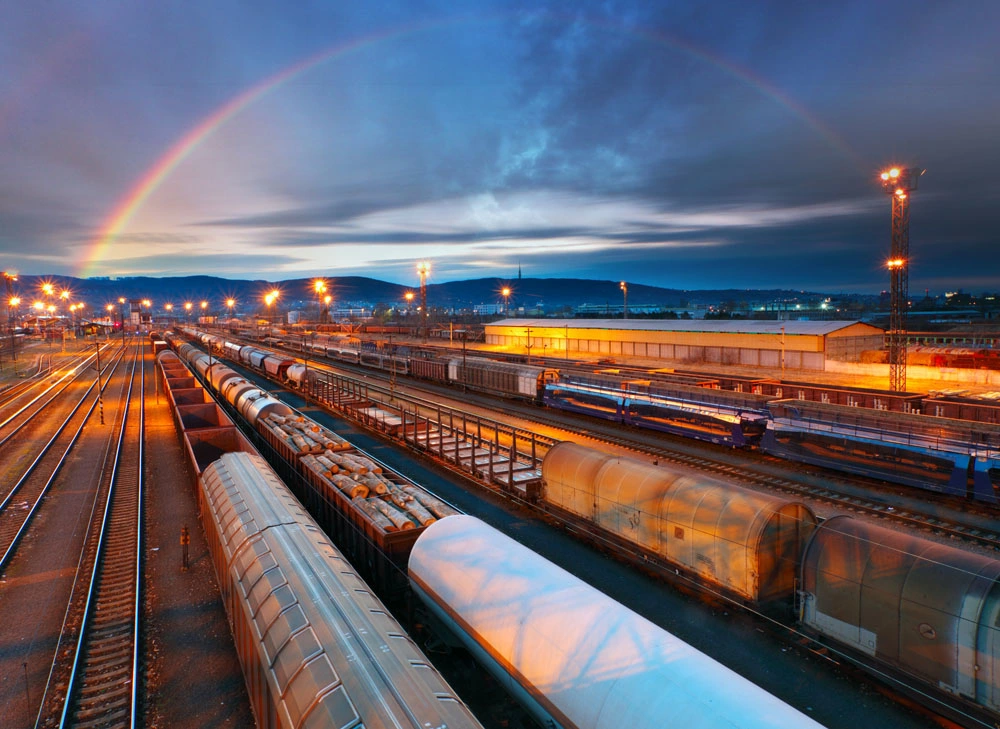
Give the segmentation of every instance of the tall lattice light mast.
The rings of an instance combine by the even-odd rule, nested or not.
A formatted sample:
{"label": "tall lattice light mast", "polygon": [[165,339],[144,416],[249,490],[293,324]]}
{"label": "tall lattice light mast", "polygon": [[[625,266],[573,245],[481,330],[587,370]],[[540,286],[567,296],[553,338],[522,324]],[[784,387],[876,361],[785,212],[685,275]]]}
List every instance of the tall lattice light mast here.
{"label": "tall lattice light mast", "polygon": [[889,343],[890,390],[903,392],[906,388],[906,369],[907,347],[906,318],[908,306],[909,228],[909,195],[916,190],[919,177],[925,171],[918,168],[906,168],[894,167],[880,174],[883,190],[890,195],[892,219],[891,228],[891,248],[887,265],[890,275],[890,323],[888,335]]}

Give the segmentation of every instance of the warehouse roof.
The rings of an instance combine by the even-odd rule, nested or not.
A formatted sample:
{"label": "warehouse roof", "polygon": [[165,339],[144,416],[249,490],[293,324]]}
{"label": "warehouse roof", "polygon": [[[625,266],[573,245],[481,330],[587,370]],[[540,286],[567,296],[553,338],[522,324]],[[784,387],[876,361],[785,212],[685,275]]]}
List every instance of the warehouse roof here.
{"label": "warehouse roof", "polygon": [[[822,336],[862,323],[856,320],[822,321],[792,320],[785,321],[767,320],[692,320],[677,319],[661,320],[639,319],[630,320],[614,319],[505,319],[485,325],[489,327],[529,327],[548,328],[569,326],[575,329],[600,329],[640,331],[751,334],[778,334]],[[882,331],[877,327],[864,324],[874,330]]]}

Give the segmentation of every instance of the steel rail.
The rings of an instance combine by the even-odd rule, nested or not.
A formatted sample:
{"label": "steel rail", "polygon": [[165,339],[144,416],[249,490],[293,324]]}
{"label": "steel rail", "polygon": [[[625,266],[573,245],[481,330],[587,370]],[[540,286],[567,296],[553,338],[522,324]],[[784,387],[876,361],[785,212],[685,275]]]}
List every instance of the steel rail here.
{"label": "steel rail", "polygon": [[[86,595],[80,627],[80,635],[77,641],[66,689],[59,724],[60,728],[70,726],[70,712],[75,703],[73,698],[80,688],[79,684],[80,676],[84,669],[82,662],[84,649],[87,643],[87,632],[93,615],[96,611],[96,603],[98,599],[98,582],[102,572],[106,546],[110,538],[111,515],[119,480],[119,474],[123,456],[135,375],[135,362],[141,355],[141,351],[133,361],[133,368],[129,378],[128,389],[123,398],[121,425],[113,458],[111,462],[112,468],[107,495],[101,517],[98,539]],[[130,701],[135,695],[135,672],[131,678]],[[137,633],[132,633],[133,643],[137,642]],[[134,704],[130,709],[130,722],[134,709]],[[133,648],[132,657],[136,656]]]}
{"label": "steel rail", "polygon": [[[5,569],[12,558],[20,541],[64,465],[98,403],[98,398],[95,398],[80,424],[27,513],[25,514],[20,526],[0,557],[0,570]],[[28,467],[11,490],[0,503],[0,514],[5,514],[11,501],[31,476],[73,418],[97,385],[96,381],[88,389],[36,458]],[[109,383],[105,382],[103,390],[107,388]],[[116,362],[107,366],[117,366]]]}

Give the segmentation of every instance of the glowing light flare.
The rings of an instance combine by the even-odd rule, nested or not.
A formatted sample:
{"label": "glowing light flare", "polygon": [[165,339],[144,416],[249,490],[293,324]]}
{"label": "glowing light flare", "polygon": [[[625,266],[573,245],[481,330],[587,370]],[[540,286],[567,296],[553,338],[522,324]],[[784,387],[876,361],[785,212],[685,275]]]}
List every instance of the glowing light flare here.
{"label": "glowing light flare", "polygon": [[142,305],[143,306],[148,308],[152,306],[152,303],[150,299],[143,299],[141,303]]}
{"label": "glowing light flare", "polygon": [[166,303],[163,308],[167,311],[172,311],[173,309],[173,304],[171,303]]}
{"label": "glowing light flare", "polygon": [[327,288],[324,280],[320,279],[315,279],[313,287],[316,294],[321,294],[325,292]]}
{"label": "glowing light flare", "polygon": [[889,269],[902,268],[905,264],[905,260],[898,258],[888,260],[886,265]]}
{"label": "glowing light flare", "polygon": [[114,308],[113,304],[109,303],[106,305],[106,309],[108,312],[112,312]]}
{"label": "glowing light flare", "polygon": [[405,292],[404,297],[408,303],[414,301],[412,300],[416,297],[415,296],[414,292],[410,291],[406,291],[408,292]]}
{"label": "glowing light flare", "polygon": [[430,263],[425,261],[417,264],[417,271],[422,277],[428,275],[430,272]]}
{"label": "glowing light flare", "polygon": [[126,301],[125,297],[119,297],[118,301],[120,303],[118,304],[124,305]]}
{"label": "glowing light flare", "polygon": [[200,302],[200,308],[203,310],[207,309],[208,305],[207,301],[204,300]]}
{"label": "glowing light flare", "polygon": [[883,181],[887,181],[889,180],[889,176],[888,172],[882,172],[880,176]]}
{"label": "glowing light flare", "polygon": [[32,304],[34,309],[39,311],[44,310],[44,304],[40,301],[36,301]]}
{"label": "glowing light flare", "polygon": [[900,173],[900,169],[898,168],[892,168],[889,172],[889,177],[890,177],[894,179],[899,177]]}
{"label": "glowing light flare", "polygon": [[10,298],[9,303],[10,306],[15,307],[19,305],[21,301],[20,297],[15,296],[15,297]]}
{"label": "glowing light flare", "polygon": [[324,303],[328,305],[332,302],[332,296],[328,294],[329,295],[324,296]]}
{"label": "glowing light flare", "polygon": [[233,308],[236,302],[234,298],[230,298],[225,301],[227,307],[231,309]]}
{"label": "glowing light flare", "polygon": [[54,294],[54,288],[53,284],[47,282],[43,283],[41,287],[44,294],[50,296]]}
{"label": "glowing light flare", "polygon": [[194,305],[190,302],[185,302],[184,307],[186,311],[190,312]]}

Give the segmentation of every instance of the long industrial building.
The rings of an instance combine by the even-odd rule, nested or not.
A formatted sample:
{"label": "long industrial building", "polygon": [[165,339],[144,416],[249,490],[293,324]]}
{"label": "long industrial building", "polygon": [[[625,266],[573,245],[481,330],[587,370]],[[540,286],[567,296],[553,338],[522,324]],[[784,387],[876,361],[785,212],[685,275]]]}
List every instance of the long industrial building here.
{"label": "long industrial building", "polygon": [[522,351],[534,356],[557,356],[568,353],[612,357],[619,355],[660,359],[674,363],[752,366],[824,371],[826,359],[859,362],[861,351],[883,349],[884,331],[880,328],[856,321],[651,320],[506,319],[486,325],[486,344],[510,351]]}

